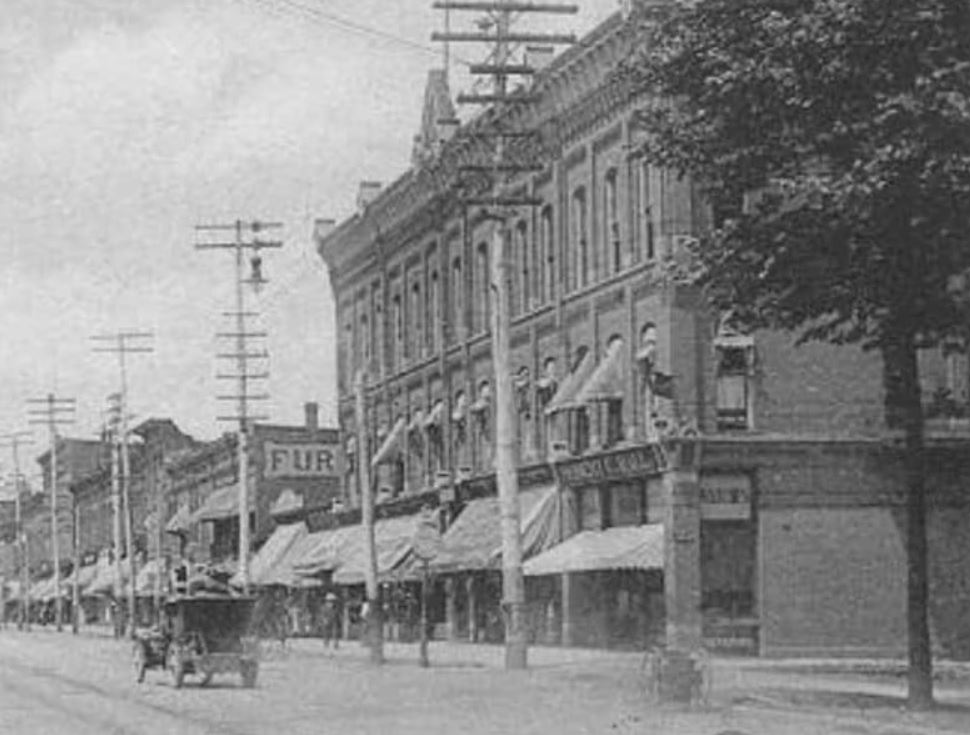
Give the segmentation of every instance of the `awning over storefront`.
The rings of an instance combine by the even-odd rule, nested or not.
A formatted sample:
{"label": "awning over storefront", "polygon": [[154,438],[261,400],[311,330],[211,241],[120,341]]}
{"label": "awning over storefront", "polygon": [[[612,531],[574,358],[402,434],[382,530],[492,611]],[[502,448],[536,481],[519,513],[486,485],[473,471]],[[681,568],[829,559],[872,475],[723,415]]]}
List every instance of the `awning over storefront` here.
{"label": "awning over storefront", "polygon": [[[109,595],[113,594],[115,581],[116,577],[114,564],[107,561],[103,562],[99,561],[95,578],[89,586],[84,590],[84,594],[91,596],[102,595]],[[122,584],[124,584],[130,577],[127,561],[123,559],[121,565],[121,570]]]}
{"label": "awning over storefront", "polygon": [[577,393],[593,372],[596,366],[595,359],[591,351],[587,351],[576,368],[559,384],[556,392],[550,400],[545,410],[547,416],[572,406]]}
{"label": "awning over storefront", "polygon": [[59,595],[64,598],[70,594],[70,588],[66,582],[66,578],[62,578],[58,584],[53,576],[46,579],[36,582],[30,591],[31,600],[42,602],[47,602],[54,599]]}
{"label": "awning over storefront", "polygon": [[371,461],[373,467],[396,460],[400,457],[402,452],[401,445],[407,429],[407,423],[403,417],[398,419]]}
{"label": "awning over storefront", "polygon": [[[299,522],[278,526],[251,560],[249,568],[250,584],[256,586],[264,586],[271,583],[266,581],[275,568],[297,542],[309,535],[304,522]],[[237,585],[241,582],[238,573],[230,580],[232,584]]]}
{"label": "awning over storefront", "polygon": [[429,430],[440,428],[444,414],[444,404],[441,400],[437,400],[424,421],[423,427],[426,431]]}
{"label": "awning over storefront", "polygon": [[662,523],[649,525],[616,527],[599,531],[583,531],[524,563],[524,575],[536,576],[576,572],[637,569],[642,570],[663,569],[664,557],[664,532]]}
{"label": "awning over storefront", "polygon": [[597,365],[583,385],[577,392],[572,404],[576,406],[581,406],[589,403],[614,400],[622,400],[624,396],[623,344],[621,340],[614,340],[609,346],[604,357]]}
{"label": "awning over storefront", "polygon": [[[496,496],[471,500],[442,538],[441,552],[430,562],[430,567],[437,572],[472,571],[499,567],[501,557],[501,534],[499,501]],[[527,558],[551,546],[556,540],[559,508],[559,495],[555,486],[523,491],[519,496],[520,517],[523,557]]]}
{"label": "awning over storefront", "polygon": [[339,566],[341,559],[351,553],[351,547],[359,541],[355,538],[360,532],[360,525],[353,525],[327,530],[319,531],[309,535],[302,546],[301,555],[295,560],[294,571],[299,576],[311,576],[326,572],[332,572]]}
{"label": "awning over storefront", "polygon": [[[387,576],[409,555],[420,515],[414,514],[395,518],[379,520],[375,524],[375,542],[377,561],[377,572],[379,576]],[[339,563],[333,575],[333,580],[336,584],[345,585],[363,584],[365,577],[365,556],[363,540],[363,527],[358,525],[350,543],[341,549]]]}
{"label": "awning over storefront", "polygon": [[165,529],[167,533],[178,534],[188,531],[191,525],[192,521],[191,513],[187,505],[181,505],[174,515],[170,518],[166,524]]}
{"label": "awning over storefront", "polygon": [[[135,591],[135,595],[139,597],[153,597],[155,589],[155,580],[157,575],[165,573],[158,559],[150,559],[136,571]],[[164,593],[165,588],[164,579],[159,579],[159,590]],[[127,594],[127,584],[125,587],[125,594]]]}
{"label": "awning over storefront", "polygon": [[[191,517],[192,523],[224,520],[236,516],[239,511],[239,488],[235,485],[230,485],[216,490],[207,497],[203,504]],[[253,511],[254,507],[253,493],[249,493],[249,510]]]}
{"label": "awning over storefront", "polygon": [[76,575],[74,571],[67,578],[66,583],[73,588],[75,581],[75,576],[77,576],[77,583],[79,590],[83,591],[93,582],[97,575],[98,571],[98,567],[95,563],[80,567]]}

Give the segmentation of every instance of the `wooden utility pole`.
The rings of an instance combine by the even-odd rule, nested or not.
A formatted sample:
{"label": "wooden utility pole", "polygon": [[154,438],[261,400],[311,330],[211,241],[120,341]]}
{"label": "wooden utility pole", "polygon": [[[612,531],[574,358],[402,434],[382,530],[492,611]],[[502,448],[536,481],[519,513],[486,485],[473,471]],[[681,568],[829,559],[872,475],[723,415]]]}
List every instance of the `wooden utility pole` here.
{"label": "wooden utility pole", "polygon": [[[216,417],[221,421],[230,421],[238,424],[237,441],[237,462],[239,519],[238,576],[245,595],[249,592],[249,557],[251,549],[249,515],[250,501],[248,447],[251,423],[268,417],[253,414],[250,410],[250,402],[269,400],[269,395],[251,393],[251,383],[269,378],[268,371],[251,372],[250,361],[268,359],[267,350],[251,351],[249,340],[265,338],[268,333],[249,330],[247,320],[259,315],[245,309],[244,285],[248,284],[258,291],[267,281],[263,277],[260,250],[282,248],[282,242],[260,239],[260,233],[281,228],[283,224],[254,221],[248,224],[239,220],[230,224],[198,225],[196,232],[234,232],[234,240],[225,242],[199,242],[194,246],[200,250],[222,249],[234,251],[236,311],[223,313],[235,319],[235,332],[221,333],[217,337],[231,339],[234,343],[234,352],[222,353],[217,357],[234,361],[237,373],[217,375],[217,378],[237,381],[238,391],[235,395],[218,396],[218,399],[234,402],[238,408],[236,414]],[[244,255],[247,250],[252,253],[250,259],[251,273],[247,280],[244,271]],[[243,234],[248,232],[253,236],[247,240]]]}
{"label": "wooden utility pole", "polygon": [[73,416],[75,409],[75,398],[59,398],[51,393],[44,398],[28,399],[28,404],[45,406],[44,408],[28,411],[28,415],[36,417],[28,423],[43,424],[48,427],[50,439],[50,479],[52,552],[54,571],[55,617],[56,631],[61,632],[63,628],[63,603],[60,586],[60,553],[58,533],[59,527],[57,515],[58,471],[58,425],[73,424]]}
{"label": "wooden utility pole", "polygon": [[374,520],[374,499],[370,473],[370,461],[367,450],[366,385],[366,375],[362,369],[356,373],[354,385],[355,397],[355,420],[357,439],[357,453],[361,503],[361,520],[364,537],[365,562],[364,567],[367,610],[365,625],[370,651],[370,662],[378,665],[384,663],[383,646],[383,622],[379,596],[376,546]]}
{"label": "wooden utility pole", "polygon": [[466,170],[488,172],[491,176],[493,195],[487,198],[466,200],[466,204],[485,206],[495,221],[490,262],[490,321],[495,378],[495,469],[500,508],[502,544],[503,606],[505,629],[505,665],[507,669],[524,669],[527,665],[527,633],[525,619],[525,600],[515,447],[517,443],[512,372],[509,355],[509,295],[507,286],[510,269],[507,221],[518,206],[533,206],[538,203],[532,199],[503,196],[504,177],[531,170],[536,167],[506,160],[506,138],[522,137],[523,133],[505,128],[508,106],[532,99],[528,94],[508,93],[509,76],[534,74],[536,70],[527,63],[513,63],[512,45],[524,43],[574,43],[575,36],[559,34],[513,33],[511,27],[513,13],[575,14],[578,6],[501,0],[486,2],[449,1],[433,3],[435,9],[485,12],[488,17],[481,26],[495,31],[467,33],[436,33],[431,36],[434,41],[490,43],[493,49],[488,62],[471,66],[470,73],[491,76],[493,88],[491,94],[458,95],[458,102],[492,105],[496,113],[497,127],[491,134],[495,141],[491,164],[464,166]]}
{"label": "wooden utility pole", "polygon": [[21,590],[20,597],[20,610],[18,622],[18,629],[25,629],[29,631],[29,575],[26,537],[23,527],[22,488],[22,476],[20,467],[19,452],[20,446],[32,444],[32,433],[28,431],[18,431],[0,437],[3,442],[0,446],[11,448],[15,475],[14,481],[15,489],[15,552],[17,564],[17,572]]}
{"label": "wooden utility pole", "polygon": [[143,341],[153,339],[154,335],[150,332],[122,331],[114,334],[96,335],[90,339],[100,342],[115,342],[113,346],[93,348],[95,352],[112,353],[119,355],[120,391],[118,395],[118,434],[120,438],[121,478],[121,493],[124,510],[123,516],[127,551],[127,562],[129,581],[127,588],[128,622],[128,636],[135,638],[136,573],[133,530],[133,513],[131,495],[131,475],[128,420],[128,395],[126,354],[152,353],[154,349]]}
{"label": "wooden utility pole", "polygon": [[115,605],[113,619],[114,637],[121,637],[124,633],[121,621],[121,604],[123,592],[123,582],[122,559],[123,551],[122,508],[120,470],[120,445],[117,437],[120,420],[120,397],[113,393],[109,398],[109,427],[108,436],[110,444],[110,473],[112,496],[113,526],[113,599]]}

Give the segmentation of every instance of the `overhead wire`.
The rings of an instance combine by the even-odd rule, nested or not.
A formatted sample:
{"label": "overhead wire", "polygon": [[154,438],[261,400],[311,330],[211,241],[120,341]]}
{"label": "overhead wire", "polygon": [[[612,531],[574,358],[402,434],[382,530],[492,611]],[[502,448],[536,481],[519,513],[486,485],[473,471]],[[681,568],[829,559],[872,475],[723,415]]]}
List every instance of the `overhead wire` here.
{"label": "overhead wire", "polygon": [[[287,8],[321,24],[340,27],[344,29],[377,38],[381,38],[424,53],[440,57],[442,52],[434,47],[397,34],[344,17],[333,12],[292,0],[249,0],[267,10],[279,10]],[[453,56],[451,57],[464,66],[471,66],[473,62]]]}

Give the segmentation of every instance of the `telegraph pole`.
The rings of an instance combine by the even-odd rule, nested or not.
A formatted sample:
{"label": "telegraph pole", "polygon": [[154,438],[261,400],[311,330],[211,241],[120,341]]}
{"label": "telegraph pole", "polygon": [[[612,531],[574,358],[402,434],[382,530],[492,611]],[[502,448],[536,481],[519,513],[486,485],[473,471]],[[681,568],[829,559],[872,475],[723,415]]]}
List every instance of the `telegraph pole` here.
{"label": "telegraph pole", "polygon": [[113,540],[113,588],[112,593],[115,604],[113,619],[114,636],[118,638],[124,634],[120,615],[123,587],[122,555],[123,549],[122,510],[120,470],[120,456],[118,436],[118,428],[120,424],[120,395],[112,394],[107,398],[109,402],[107,436],[110,448],[110,473],[113,522],[112,526]]}
{"label": "telegraph pole", "polygon": [[482,12],[487,16],[479,25],[483,32],[432,33],[432,41],[488,43],[493,47],[488,62],[470,66],[470,73],[492,77],[492,94],[463,94],[458,96],[458,103],[493,105],[498,127],[490,134],[495,140],[491,164],[462,166],[464,170],[490,173],[493,192],[489,197],[466,199],[465,204],[485,207],[496,223],[493,234],[490,271],[492,356],[495,364],[495,403],[496,481],[501,511],[503,598],[505,629],[505,665],[507,669],[524,669],[527,665],[527,634],[525,622],[525,591],[522,567],[521,525],[515,457],[516,431],[509,348],[509,298],[507,282],[511,267],[507,221],[517,207],[538,205],[535,199],[503,196],[503,178],[538,168],[506,160],[506,139],[530,134],[505,128],[505,119],[510,106],[533,100],[532,95],[508,92],[509,76],[529,76],[537,71],[526,62],[516,63],[513,58],[516,46],[524,43],[569,44],[576,42],[574,35],[511,32],[513,14],[541,13],[565,15],[577,13],[577,5],[499,0],[480,2],[447,1],[433,3],[434,9]]}
{"label": "telegraph pole", "polygon": [[355,377],[354,389],[355,393],[355,421],[357,433],[357,457],[361,504],[361,522],[364,533],[364,559],[365,593],[368,612],[365,622],[366,633],[369,641],[371,663],[380,664],[384,663],[383,648],[383,629],[382,613],[379,598],[377,560],[375,544],[374,501],[367,447],[366,415],[366,377],[364,371],[360,369]]}
{"label": "telegraph pole", "polygon": [[33,444],[31,437],[33,433],[25,430],[4,435],[0,439],[0,446],[11,448],[15,477],[15,547],[18,577],[21,589],[20,600],[20,611],[18,623],[18,629],[25,629],[29,632],[29,574],[26,537],[23,528],[21,496],[22,492],[22,478],[19,457],[19,446]]}
{"label": "telegraph pole", "polygon": [[112,334],[93,335],[90,340],[104,344],[113,345],[93,348],[94,352],[118,354],[120,381],[120,391],[118,395],[118,433],[120,437],[121,477],[121,493],[123,501],[125,534],[127,541],[127,561],[129,580],[127,600],[128,608],[128,633],[133,639],[135,634],[135,586],[136,572],[134,555],[133,516],[131,502],[131,478],[128,419],[128,395],[126,355],[152,353],[154,349],[144,341],[154,339],[153,332],[137,331],[122,331]]}
{"label": "telegraph pole", "polygon": [[45,398],[27,399],[29,405],[41,405],[45,407],[27,411],[29,415],[37,418],[28,421],[33,424],[43,424],[48,427],[50,438],[50,474],[52,553],[54,569],[56,631],[61,632],[63,628],[63,607],[60,586],[60,558],[57,511],[58,475],[58,456],[57,452],[58,436],[57,426],[74,423],[73,416],[76,406],[75,398],[59,398],[50,392]]}
{"label": "telegraph pole", "polygon": [[[248,223],[238,220],[231,224],[200,225],[195,228],[197,233],[229,232],[234,234],[234,240],[223,242],[199,242],[194,246],[200,250],[222,249],[234,251],[236,309],[232,312],[224,312],[224,316],[235,317],[235,332],[219,333],[218,337],[234,340],[234,352],[222,353],[217,357],[234,361],[236,372],[216,375],[220,379],[237,381],[237,394],[217,397],[237,404],[236,415],[219,416],[217,420],[238,422],[237,455],[239,501],[239,553],[238,574],[245,594],[249,593],[249,557],[250,551],[248,443],[251,422],[266,420],[266,416],[254,415],[249,411],[251,402],[268,400],[268,394],[253,394],[251,383],[269,378],[268,370],[251,371],[250,361],[268,359],[266,349],[253,351],[248,341],[267,337],[266,331],[251,331],[247,321],[258,316],[258,312],[246,311],[244,286],[248,284],[256,291],[268,281],[263,277],[260,250],[282,248],[282,241],[261,239],[260,233],[281,229],[282,223],[253,221]],[[244,271],[244,254],[250,252],[250,277],[246,279]]]}

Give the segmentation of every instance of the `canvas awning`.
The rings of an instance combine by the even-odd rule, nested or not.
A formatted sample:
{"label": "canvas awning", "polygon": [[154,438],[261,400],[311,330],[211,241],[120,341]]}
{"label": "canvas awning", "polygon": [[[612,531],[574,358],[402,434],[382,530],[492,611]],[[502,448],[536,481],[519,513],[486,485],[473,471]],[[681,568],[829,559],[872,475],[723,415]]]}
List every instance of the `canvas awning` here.
{"label": "canvas awning", "polygon": [[466,396],[463,393],[456,401],[451,416],[452,422],[459,423],[464,420],[466,415],[468,404]]}
{"label": "canvas awning", "polygon": [[417,409],[412,415],[411,419],[408,425],[408,434],[423,432],[425,415],[423,409]]}
{"label": "canvas awning", "polygon": [[[95,578],[88,587],[84,590],[84,594],[91,596],[102,595],[109,595],[113,594],[116,576],[114,564],[106,561],[103,564],[99,561]],[[123,559],[121,563],[121,571],[122,585],[130,578],[127,560]]]}
{"label": "canvas awning", "polygon": [[401,444],[407,429],[407,424],[403,417],[398,419],[371,461],[372,467],[376,467],[381,464],[397,460],[401,455]]}
{"label": "canvas awning", "polygon": [[425,419],[423,425],[425,430],[440,427],[444,413],[444,406],[443,402],[439,400],[434,405]]}
{"label": "canvas awning", "polygon": [[[273,570],[299,540],[307,536],[308,532],[303,522],[297,522],[278,526],[250,561],[249,568],[249,583],[254,586],[266,586]],[[237,572],[230,580],[231,584],[239,585],[241,581]]]}
{"label": "canvas awning", "polygon": [[[239,512],[239,488],[235,485],[230,485],[216,490],[208,496],[200,507],[190,516],[193,523],[224,520],[236,516]],[[254,510],[254,500],[251,492],[248,499],[249,511]]]}
{"label": "canvas awning", "polygon": [[545,410],[546,415],[551,415],[561,410],[571,407],[577,393],[595,369],[596,365],[592,352],[587,351],[578,365],[559,385],[556,392],[550,400]]}
{"label": "canvas awning", "polygon": [[47,602],[54,599],[58,596],[65,597],[70,594],[70,588],[67,584],[67,578],[62,578],[59,582],[52,576],[36,582],[30,591],[30,596],[32,600],[43,602]]}
{"label": "canvas awning", "polygon": [[[157,559],[151,559],[138,569],[135,580],[135,595],[139,597],[153,597],[155,588],[155,578],[164,572],[161,565]],[[160,591],[164,592],[164,579],[159,579],[159,586]],[[128,592],[127,583],[125,586],[125,595]]]}
{"label": "canvas awning", "polygon": [[[440,553],[430,562],[430,567],[438,573],[480,570],[498,567],[501,557],[500,507],[498,497],[492,496],[471,500],[443,536]],[[525,559],[555,544],[559,511],[559,493],[555,487],[544,487],[519,493],[520,523],[523,555]]]}
{"label": "canvas awning", "polygon": [[[392,572],[409,554],[420,514],[414,514],[388,519],[383,519],[376,522],[374,527],[378,575],[386,575]],[[351,527],[357,530],[352,537],[353,541],[342,548],[337,568],[332,577],[334,584],[349,585],[363,584],[365,577],[365,558],[362,526]]]}
{"label": "canvas awning", "polygon": [[192,521],[191,513],[187,505],[181,505],[174,515],[166,522],[165,531],[172,534],[180,534],[188,531],[191,525]]}
{"label": "canvas awning", "polygon": [[294,559],[293,570],[297,576],[311,576],[335,570],[340,563],[341,555],[346,555],[350,546],[357,543],[355,537],[360,531],[360,525],[354,525],[325,530],[309,534],[300,551],[300,555]]}
{"label": "canvas awning", "polygon": [[75,579],[75,575],[77,578],[77,583],[79,590],[83,590],[93,582],[96,577],[98,572],[98,565],[94,563],[86,566],[82,566],[77,570],[72,572],[67,579],[67,583],[73,586]]}
{"label": "canvas awning", "polygon": [[624,396],[624,382],[623,345],[620,340],[615,340],[610,344],[604,357],[596,366],[576,394],[572,402],[573,406],[580,406],[595,402],[615,400],[622,400]]}
{"label": "canvas awning", "polygon": [[534,576],[607,570],[639,570],[664,569],[664,533],[663,524],[616,527],[598,531],[583,531],[525,562],[523,569],[525,575]]}

